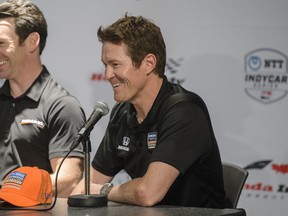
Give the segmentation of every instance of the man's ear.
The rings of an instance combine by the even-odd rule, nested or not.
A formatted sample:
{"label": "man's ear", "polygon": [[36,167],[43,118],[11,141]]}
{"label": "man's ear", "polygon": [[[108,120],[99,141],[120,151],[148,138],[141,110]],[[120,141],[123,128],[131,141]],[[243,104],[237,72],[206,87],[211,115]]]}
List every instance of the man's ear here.
{"label": "man's ear", "polygon": [[32,53],[38,50],[39,49],[40,39],[40,35],[36,32],[31,33],[26,39],[25,42],[27,49],[30,53]]}
{"label": "man's ear", "polygon": [[150,53],[149,55],[148,53],[144,59],[144,61],[147,73],[146,71],[146,74],[147,76],[151,74],[154,70],[156,66],[157,60],[155,55]]}

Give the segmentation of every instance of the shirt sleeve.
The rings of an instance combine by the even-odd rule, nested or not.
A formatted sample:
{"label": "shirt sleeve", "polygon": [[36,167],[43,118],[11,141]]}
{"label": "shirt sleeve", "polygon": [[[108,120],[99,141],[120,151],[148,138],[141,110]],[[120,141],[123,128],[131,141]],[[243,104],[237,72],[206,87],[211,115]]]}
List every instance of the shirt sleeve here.
{"label": "shirt sleeve", "polygon": [[[79,103],[77,99],[72,96],[68,95],[68,96],[63,97],[55,102],[51,108],[48,115],[49,121],[49,126],[48,124],[49,130],[49,159],[56,157],[62,157],[66,155],[70,150],[70,148],[78,133],[78,132],[85,122],[85,116],[84,112]],[[83,147],[80,143],[70,154],[69,156],[78,156],[83,157]]]}

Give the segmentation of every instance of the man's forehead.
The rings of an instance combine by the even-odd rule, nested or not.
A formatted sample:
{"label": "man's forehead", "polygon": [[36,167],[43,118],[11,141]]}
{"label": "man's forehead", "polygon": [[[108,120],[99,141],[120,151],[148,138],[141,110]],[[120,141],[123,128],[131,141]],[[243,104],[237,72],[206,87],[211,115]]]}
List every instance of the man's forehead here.
{"label": "man's forehead", "polygon": [[14,18],[2,18],[4,19],[0,19],[0,27],[7,27],[11,29],[14,29]]}
{"label": "man's forehead", "polygon": [[5,19],[0,19],[0,35],[1,39],[7,38],[6,39],[10,38],[11,39],[15,37],[17,38],[18,37],[15,31],[15,27],[13,19],[11,22],[10,18],[11,19],[10,17],[8,21],[6,17]]}

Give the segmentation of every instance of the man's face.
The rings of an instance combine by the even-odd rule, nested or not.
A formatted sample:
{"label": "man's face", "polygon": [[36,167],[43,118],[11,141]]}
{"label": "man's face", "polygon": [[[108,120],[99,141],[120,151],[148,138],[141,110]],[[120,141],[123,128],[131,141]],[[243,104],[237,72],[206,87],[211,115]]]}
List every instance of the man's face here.
{"label": "man's face", "polygon": [[14,18],[7,18],[3,19],[0,19],[0,78],[3,79],[12,79],[16,77],[19,70],[21,69],[24,58],[25,46],[19,44],[19,39],[18,35],[16,35],[14,28]]}
{"label": "man's face", "polygon": [[110,42],[104,42],[102,48],[102,61],[106,68],[105,71],[105,75],[106,79],[110,82],[114,91],[114,99],[119,102],[129,101],[130,102],[134,102],[141,99],[142,92],[145,87],[147,79],[146,73],[141,64],[139,68],[134,66],[130,56],[128,54],[127,48],[125,44],[116,45]]}

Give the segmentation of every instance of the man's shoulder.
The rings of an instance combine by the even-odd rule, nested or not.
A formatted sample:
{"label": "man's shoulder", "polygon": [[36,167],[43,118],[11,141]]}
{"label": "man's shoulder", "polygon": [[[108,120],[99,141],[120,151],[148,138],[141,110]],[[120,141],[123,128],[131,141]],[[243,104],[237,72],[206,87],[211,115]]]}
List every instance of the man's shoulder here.
{"label": "man's shoulder", "polygon": [[70,92],[60,84],[57,80],[52,77],[50,73],[46,70],[42,75],[43,79],[44,88],[42,97],[46,99],[45,100],[49,98],[49,99],[54,100],[64,100],[68,102],[71,101],[77,101],[76,97],[74,95],[70,94]]}
{"label": "man's shoulder", "polygon": [[166,100],[169,100],[171,104],[171,102],[182,102],[186,101],[195,102],[199,102],[199,101],[203,102],[203,99],[196,93],[189,90],[188,90],[182,86],[178,84],[172,84],[173,90],[173,94]]}
{"label": "man's shoulder", "polygon": [[49,75],[47,78],[46,83],[41,96],[40,101],[39,99],[40,104],[41,104],[46,108],[44,109],[57,111],[62,110],[68,110],[72,111],[79,112],[82,109],[79,101],[76,97],[72,95],[54,79]]}
{"label": "man's shoulder", "polygon": [[190,91],[186,89],[182,86],[178,84],[172,84],[173,89],[171,94],[166,98],[163,101],[161,105],[161,109],[160,113],[164,114],[170,112],[175,111],[175,109],[180,110],[184,109],[188,111],[190,110],[192,111],[194,106],[198,107],[205,112],[208,112],[206,105],[203,99],[196,93],[192,91]]}
{"label": "man's shoulder", "polygon": [[112,127],[122,125],[126,125],[126,126],[131,124],[134,125],[134,123],[136,112],[134,106],[129,102],[116,102],[113,107],[111,111],[109,123],[110,127]]}

